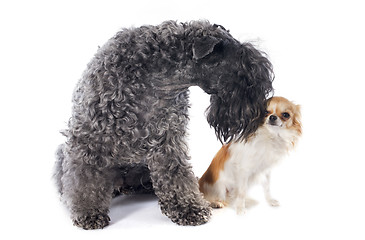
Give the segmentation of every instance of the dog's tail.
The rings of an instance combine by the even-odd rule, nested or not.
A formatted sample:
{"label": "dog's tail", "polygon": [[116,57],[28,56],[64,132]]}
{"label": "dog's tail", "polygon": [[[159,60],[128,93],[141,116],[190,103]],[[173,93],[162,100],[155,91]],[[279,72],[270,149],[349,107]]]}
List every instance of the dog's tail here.
{"label": "dog's tail", "polygon": [[58,189],[58,191],[62,196],[63,188],[62,182],[61,180],[64,173],[63,170],[63,163],[65,156],[64,152],[65,146],[65,144],[60,144],[56,152],[56,160],[54,168],[54,173],[53,178],[55,182]]}

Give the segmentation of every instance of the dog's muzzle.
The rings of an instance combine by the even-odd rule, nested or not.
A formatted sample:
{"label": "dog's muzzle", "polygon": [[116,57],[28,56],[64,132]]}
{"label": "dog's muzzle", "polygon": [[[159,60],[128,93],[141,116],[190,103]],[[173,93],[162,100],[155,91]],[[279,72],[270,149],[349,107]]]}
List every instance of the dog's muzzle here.
{"label": "dog's muzzle", "polygon": [[273,126],[280,126],[280,121],[279,121],[277,116],[275,115],[271,115],[270,117],[269,115],[268,124],[269,124]]}

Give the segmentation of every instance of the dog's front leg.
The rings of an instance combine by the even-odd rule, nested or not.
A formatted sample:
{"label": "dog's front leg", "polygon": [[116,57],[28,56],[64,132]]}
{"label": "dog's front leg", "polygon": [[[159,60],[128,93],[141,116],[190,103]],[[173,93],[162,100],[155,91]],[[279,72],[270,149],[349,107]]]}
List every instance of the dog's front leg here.
{"label": "dog's front leg", "polygon": [[211,209],[208,202],[204,200],[199,190],[198,183],[190,165],[187,161],[186,149],[183,148],[183,142],[181,146],[177,145],[176,139],[170,142],[166,142],[162,148],[155,150],[148,162],[151,173],[151,177],[155,193],[158,197],[161,210],[167,216],[174,222],[180,225],[198,225],[206,223],[208,221],[211,214]]}
{"label": "dog's front leg", "polygon": [[278,200],[272,198],[270,188],[270,182],[271,176],[270,172],[269,172],[265,174],[264,179],[262,183],[266,200],[270,206],[276,207],[280,205]]}
{"label": "dog's front leg", "polygon": [[248,183],[249,179],[248,176],[245,175],[238,184],[237,189],[236,189],[234,194],[236,195],[235,207],[237,214],[242,215],[244,215],[246,212],[246,198],[248,187]]}

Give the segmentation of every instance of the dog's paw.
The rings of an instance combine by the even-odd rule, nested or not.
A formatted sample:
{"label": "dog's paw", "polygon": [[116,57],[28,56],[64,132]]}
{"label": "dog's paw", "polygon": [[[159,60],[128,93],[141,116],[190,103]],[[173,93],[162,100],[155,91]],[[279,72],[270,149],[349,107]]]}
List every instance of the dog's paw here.
{"label": "dog's paw", "polygon": [[195,226],[204,224],[209,221],[209,220],[211,216],[212,210],[209,206],[205,208],[196,208],[198,209],[192,208],[183,210],[178,216],[178,218],[175,218],[176,222],[172,217],[172,221],[180,225],[184,225]]}
{"label": "dog's paw", "polygon": [[78,217],[77,218],[73,220],[75,226],[82,228],[86,230],[99,229],[101,229],[109,225],[110,218],[109,217],[107,214],[97,214],[93,215],[89,215]]}
{"label": "dog's paw", "polygon": [[236,211],[237,215],[241,215],[242,216],[246,214],[247,210],[245,207],[240,207],[242,206],[238,207],[237,206]]}
{"label": "dog's paw", "polygon": [[185,205],[183,206],[175,205],[174,210],[172,211],[167,210],[167,211],[163,209],[163,206],[161,206],[162,212],[170,218],[172,222],[173,222],[179,225],[190,226],[194,226],[201,225],[209,221],[210,218],[212,213],[212,209],[208,204],[204,206],[196,205]]}
{"label": "dog's paw", "polygon": [[222,202],[218,201],[214,202],[211,202],[210,206],[213,208],[224,208],[225,206],[226,205]]}
{"label": "dog's paw", "polygon": [[277,207],[281,205],[280,204],[278,200],[274,199],[269,199],[268,201],[269,205],[273,207]]}

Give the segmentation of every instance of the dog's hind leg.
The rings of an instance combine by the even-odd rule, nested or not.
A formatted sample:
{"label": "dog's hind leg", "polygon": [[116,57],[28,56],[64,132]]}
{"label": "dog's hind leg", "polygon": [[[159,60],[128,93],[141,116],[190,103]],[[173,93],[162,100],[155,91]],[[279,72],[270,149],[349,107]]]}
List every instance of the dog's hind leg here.
{"label": "dog's hind leg", "polygon": [[75,225],[84,229],[99,229],[108,225],[110,220],[108,216],[109,209],[112,197],[113,186],[112,181],[113,177],[109,170],[105,168],[98,168],[97,166],[84,162],[81,156],[85,155],[80,148],[75,152],[70,151],[65,154],[64,164],[66,164],[62,178],[62,183],[63,189],[62,198],[71,212],[71,216]]}

